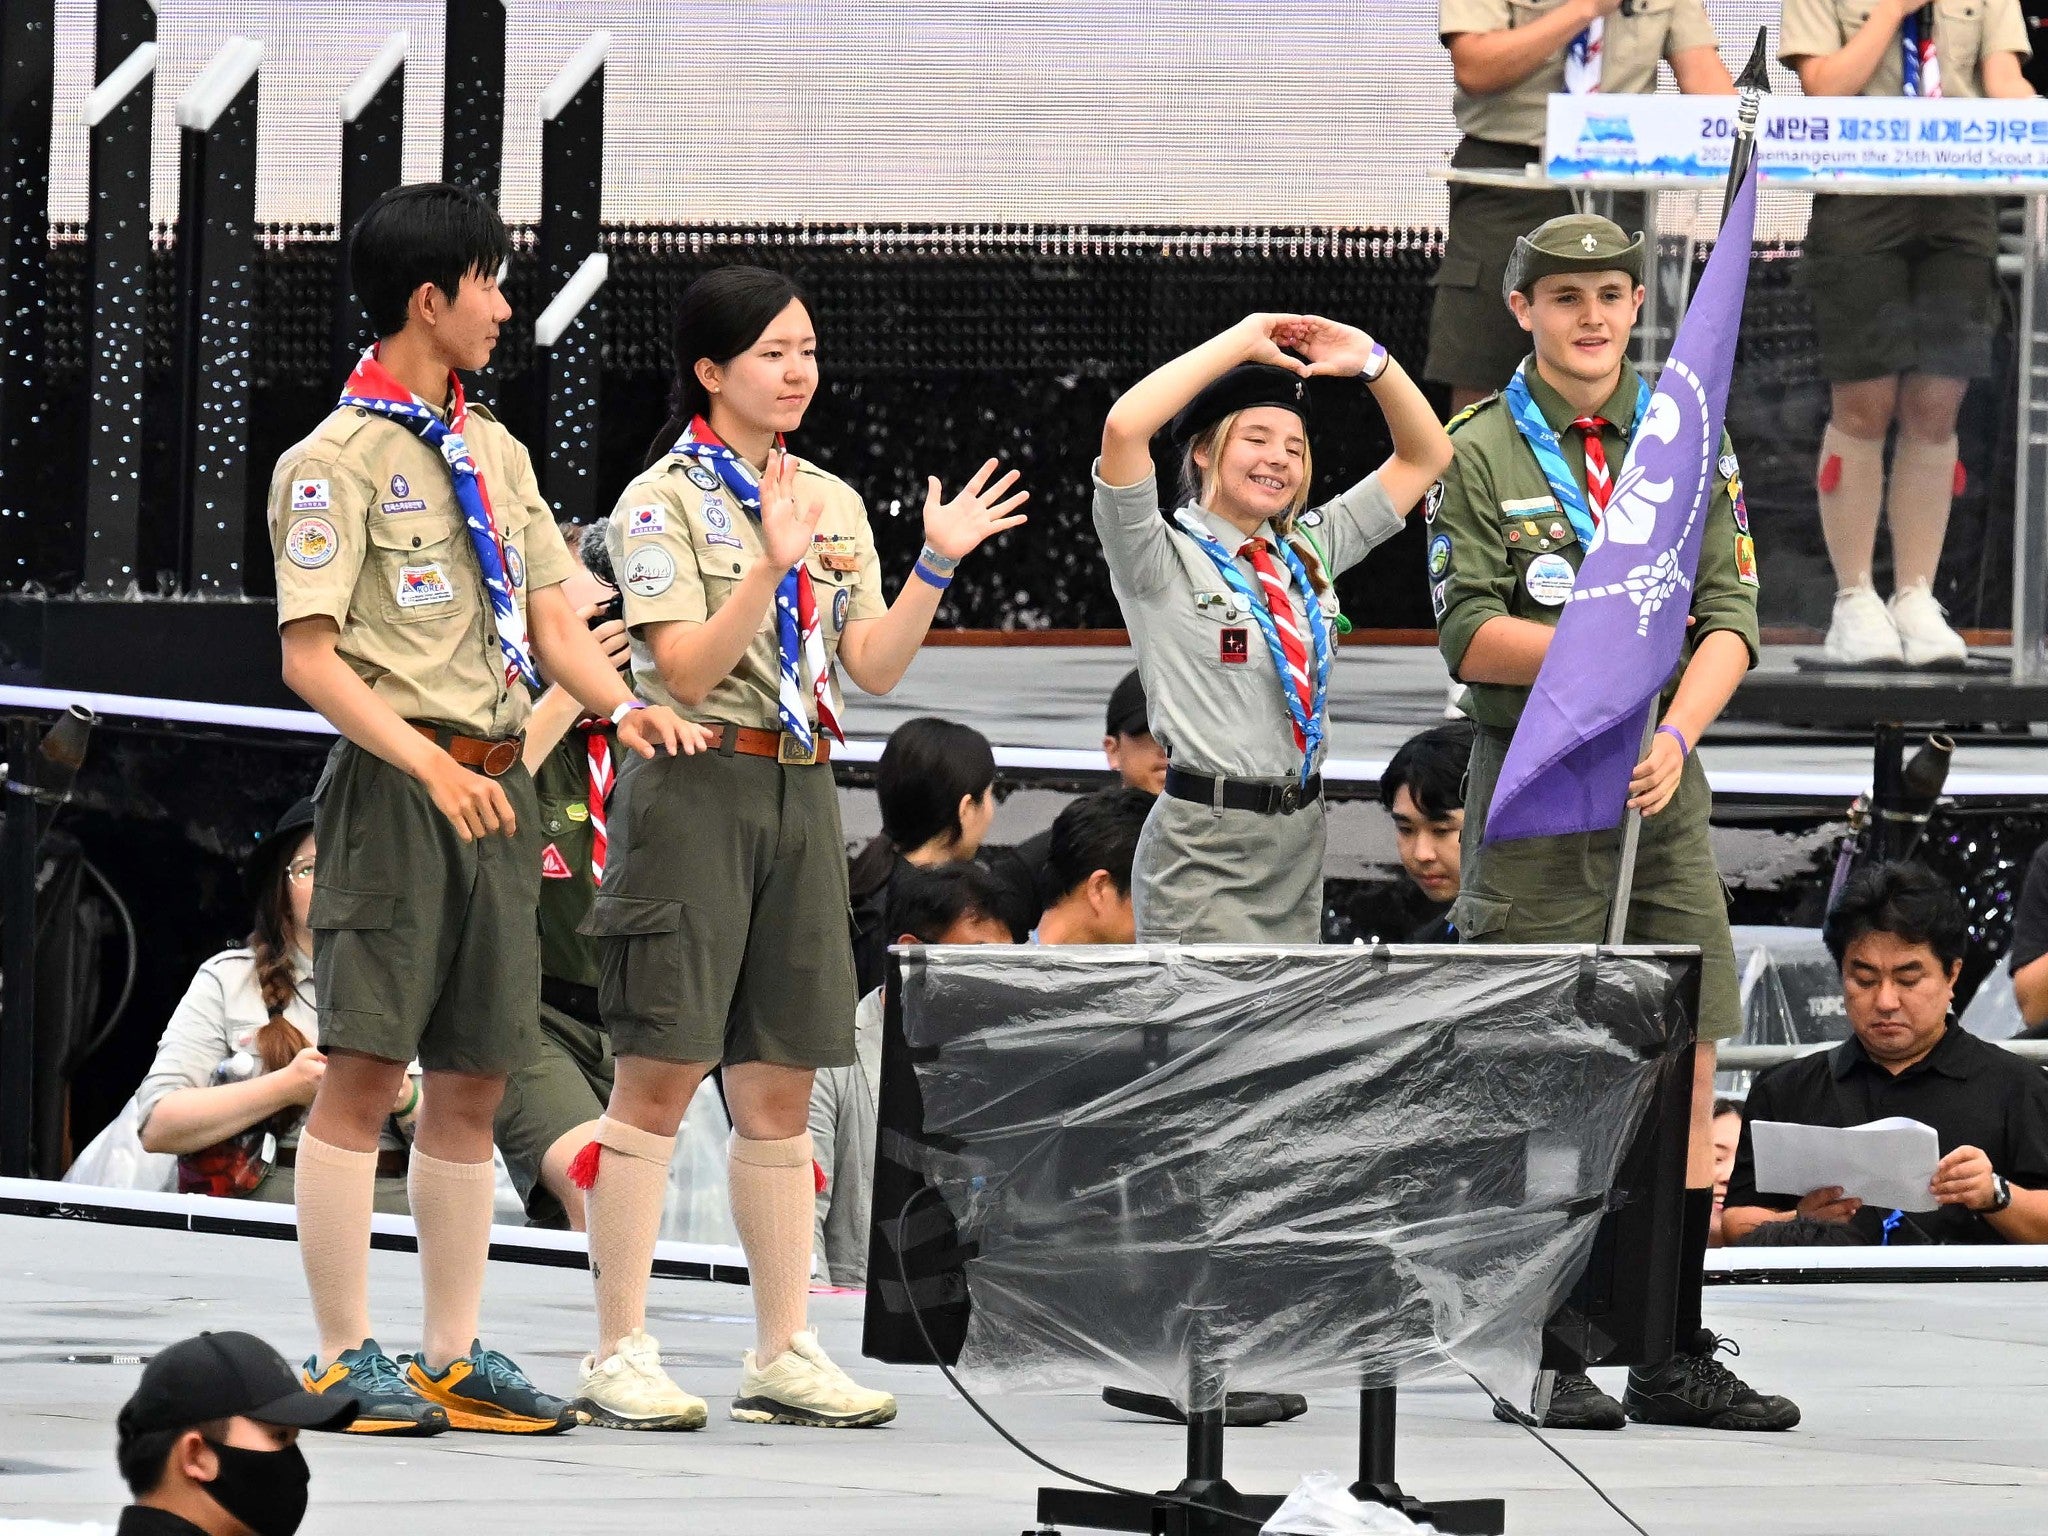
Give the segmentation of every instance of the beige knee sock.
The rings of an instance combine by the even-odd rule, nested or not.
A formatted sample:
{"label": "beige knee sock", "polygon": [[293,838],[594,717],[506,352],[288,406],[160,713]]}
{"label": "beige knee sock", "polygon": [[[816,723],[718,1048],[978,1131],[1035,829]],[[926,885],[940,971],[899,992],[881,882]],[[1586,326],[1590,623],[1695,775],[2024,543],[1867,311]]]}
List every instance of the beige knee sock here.
{"label": "beige knee sock", "polygon": [[607,1117],[596,1122],[591,1143],[602,1149],[589,1173],[585,1202],[589,1255],[597,1308],[599,1362],[614,1353],[621,1338],[644,1325],[645,1299],[665,1204],[675,1140]]}
{"label": "beige knee sock", "polygon": [[1942,442],[1926,442],[1900,431],[1894,452],[1887,511],[1894,558],[1895,590],[1902,591],[1915,584],[1933,585],[1953,501],[1959,441],[1953,436]]}
{"label": "beige knee sock", "polygon": [[459,1163],[433,1158],[414,1147],[410,1159],[408,1198],[416,1226],[423,1288],[422,1354],[428,1371],[439,1374],[455,1359],[467,1356],[480,1331],[478,1322],[487,1263],[494,1198],[493,1162]]}
{"label": "beige knee sock", "polygon": [[753,1141],[734,1134],[729,1151],[729,1183],[734,1220],[748,1260],[757,1324],[757,1363],[764,1366],[788,1349],[792,1334],[805,1327],[815,1205],[812,1138],[807,1132],[785,1140]]}
{"label": "beige knee sock", "polygon": [[368,1265],[377,1158],[376,1152],[349,1152],[302,1133],[296,1153],[295,1191],[300,1253],[319,1337],[318,1365],[329,1366],[341,1351],[361,1345],[372,1333],[367,1304]]}
{"label": "beige knee sock", "polygon": [[1883,442],[1849,436],[1830,422],[1823,437],[1817,483],[1823,533],[1840,590],[1870,585],[1877,526],[1884,486]]}

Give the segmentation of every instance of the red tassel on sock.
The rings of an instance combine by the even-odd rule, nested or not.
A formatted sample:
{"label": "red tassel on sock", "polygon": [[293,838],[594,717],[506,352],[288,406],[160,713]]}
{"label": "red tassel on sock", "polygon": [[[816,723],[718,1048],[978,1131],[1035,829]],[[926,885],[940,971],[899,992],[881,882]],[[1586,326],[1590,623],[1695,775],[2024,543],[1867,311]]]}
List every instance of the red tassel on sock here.
{"label": "red tassel on sock", "polygon": [[602,1145],[594,1140],[585,1145],[576,1155],[567,1169],[567,1176],[575,1187],[587,1191],[593,1187],[598,1171]]}
{"label": "red tassel on sock", "polygon": [[821,1165],[817,1160],[813,1158],[814,1184],[816,1193],[824,1193],[828,1186],[827,1176]]}
{"label": "red tassel on sock", "polygon": [[1955,466],[1952,484],[1952,497],[1961,498],[1965,493],[1967,482],[1967,473],[1963,463],[1959,458]]}
{"label": "red tassel on sock", "polygon": [[1824,493],[1832,493],[1838,489],[1842,473],[1842,460],[1839,454],[1831,454],[1823,461],[1818,478],[1818,489]]}

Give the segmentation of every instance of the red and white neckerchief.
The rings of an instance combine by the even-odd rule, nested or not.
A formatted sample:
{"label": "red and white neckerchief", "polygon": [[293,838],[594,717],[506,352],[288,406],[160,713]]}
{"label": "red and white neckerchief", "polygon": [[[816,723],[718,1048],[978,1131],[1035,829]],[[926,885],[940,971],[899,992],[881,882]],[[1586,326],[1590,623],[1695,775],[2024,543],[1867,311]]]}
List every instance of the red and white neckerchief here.
{"label": "red and white neckerchief", "polygon": [[1583,433],[1587,490],[1597,528],[1614,488],[1600,433],[1610,424],[1604,418],[1588,415],[1575,419],[1571,425]]}
{"label": "red and white neckerchief", "polygon": [[[1286,663],[1288,685],[1295,689],[1305,712],[1314,710],[1314,689],[1310,674],[1307,642],[1290,601],[1286,575],[1272,557],[1267,543],[1262,537],[1245,540],[1238,550],[1239,557],[1247,559],[1261,584]],[[1293,734],[1297,750],[1305,750],[1305,736],[1299,724],[1293,724]]]}
{"label": "red and white neckerchief", "polygon": [[594,881],[601,884],[605,873],[608,843],[606,809],[614,775],[609,730],[593,724],[586,732],[588,776],[587,807],[592,834],[591,871]]}

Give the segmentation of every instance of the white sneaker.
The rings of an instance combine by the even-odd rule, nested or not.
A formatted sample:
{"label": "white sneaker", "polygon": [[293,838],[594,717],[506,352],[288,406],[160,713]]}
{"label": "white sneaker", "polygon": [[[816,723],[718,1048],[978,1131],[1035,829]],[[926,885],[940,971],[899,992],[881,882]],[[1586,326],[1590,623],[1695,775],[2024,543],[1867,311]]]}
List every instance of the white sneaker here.
{"label": "white sneaker", "polygon": [[858,1386],[825,1353],[812,1330],[794,1333],[790,1348],[762,1369],[751,1350],[744,1355],[741,1391],[730,1403],[730,1418],[743,1422],[841,1428],[878,1426],[894,1419],[898,1407],[892,1395]]}
{"label": "white sneaker", "polygon": [[1824,647],[1826,659],[1841,666],[1899,665],[1904,659],[1894,615],[1872,587],[1866,585],[1838,591]]}
{"label": "white sneaker", "polygon": [[1925,583],[1917,583],[1895,593],[1889,604],[1889,616],[1898,636],[1905,664],[1914,667],[1958,666],[1967,661],[1968,651],[1965,640],[1946,623],[1944,611]]}
{"label": "white sneaker", "polygon": [[621,1339],[616,1351],[600,1363],[592,1355],[582,1358],[580,1394],[573,1406],[594,1426],[613,1429],[678,1431],[700,1429],[707,1421],[707,1403],[677,1387],[662,1367],[658,1343],[640,1328]]}

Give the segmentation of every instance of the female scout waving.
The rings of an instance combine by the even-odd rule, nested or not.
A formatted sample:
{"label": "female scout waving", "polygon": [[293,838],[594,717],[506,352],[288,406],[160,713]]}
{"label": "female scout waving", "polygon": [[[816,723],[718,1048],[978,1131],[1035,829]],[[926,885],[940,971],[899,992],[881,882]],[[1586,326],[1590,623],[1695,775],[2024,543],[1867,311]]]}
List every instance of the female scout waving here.
{"label": "female scout waving", "polygon": [[[1327,687],[1339,618],[1333,580],[1393,534],[1450,461],[1452,445],[1423,395],[1386,350],[1355,328],[1312,316],[1255,314],[1149,375],[1119,400],[1106,419],[1095,477],[1094,517],[1140,665],[1153,733],[1169,754],[1168,778],[1139,844],[1132,888],[1140,942],[1317,942],[1325,831],[1319,771],[1327,726]],[[1395,451],[1381,468],[1328,504],[1306,511],[1312,473],[1305,378],[1316,374],[1363,378],[1386,417]],[[1168,422],[1181,457],[1181,505],[1164,517],[1148,444]]]}
{"label": "female scout waving", "polygon": [[706,1406],[670,1382],[641,1323],[674,1136],[699,1081],[719,1063],[735,1130],[730,1155],[731,1204],[750,1268],[758,1333],[730,1411],[737,1420],[816,1426],[877,1425],[895,1416],[894,1398],[853,1384],[805,1328],[815,1186],[807,1118],[814,1069],[853,1063],[855,980],[849,935],[847,861],[828,755],[838,726],[833,657],[866,693],[888,693],[906,673],[958,562],[989,537],[1021,524],[1015,471],[996,479],[991,459],[950,502],[930,479],[924,515],[926,544],[893,604],[885,603],[878,557],[862,500],[845,482],[783,449],[818,389],[816,337],[806,300],[785,276],[740,266],[700,277],[681,298],[671,419],[612,516],[608,534],[640,689],[708,728],[712,741],[687,773],[620,771],[609,814],[610,858],[587,929],[602,945],[600,1004],[618,1062],[609,1108],[571,1174],[584,1188],[600,1339],[584,1365],[581,1405],[599,1425],[680,1430],[703,1424]]}

